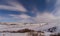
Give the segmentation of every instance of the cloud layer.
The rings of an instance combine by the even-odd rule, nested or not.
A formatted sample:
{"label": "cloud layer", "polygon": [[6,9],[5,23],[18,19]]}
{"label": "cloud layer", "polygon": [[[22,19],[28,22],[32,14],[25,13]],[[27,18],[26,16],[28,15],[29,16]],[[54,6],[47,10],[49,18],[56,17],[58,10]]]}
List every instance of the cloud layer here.
{"label": "cloud layer", "polygon": [[[32,21],[32,22],[40,23],[40,22],[49,22],[53,20],[56,20],[60,18],[60,11],[59,11],[60,9],[59,8],[60,6],[59,5],[60,5],[59,3],[59,0],[56,0],[54,1],[54,0],[50,0],[48,1],[46,0],[44,1],[44,0],[41,0],[42,2],[44,2],[44,3],[41,3],[40,0],[37,0],[37,1],[35,0],[36,1],[28,0],[28,2],[26,1],[24,2],[24,0],[19,1],[19,0],[6,0],[5,4],[7,3],[8,5],[0,5],[0,8],[1,10],[19,11],[19,12],[24,12],[22,14],[16,15],[16,14],[10,14],[8,16],[10,16],[8,18],[10,17],[9,21],[11,19],[17,20],[18,23],[20,21],[21,22],[22,21],[22,22],[25,21],[25,22],[28,22],[29,21],[29,22]],[[28,9],[32,9],[30,11]],[[33,16],[35,14],[36,16]],[[31,13],[34,13],[34,14]],[[56,1],[58,1],[56,2]],[[48,3],[46,4],[46,3]],[[45,7],[43,8],[43,7]],[[40,8],[42,8],[40,9]],[[53,12],[51,13],[51,12]],[[3,2],[4,2],[4,1]],[[39,2],[38,1],[39,1]],[[27,2],[27,3],[26,2]],[[31,4],[32,3],[32,4]],[[39,4],[40,3],[40,4]],[[29,4],[30,4],[30,5]],[[29,5],[29,6],[28,6]],[[59,6],[59,7],[58,6]],[[15,12],[14,12],[15,13]],[[27,14],[26,14],[27,13]],[[32,16],[33,16],[33,17]]]}
{"label": "cloud layer", "polygon": [[[18,2],[12,2],[13,0],[11,1],[11,0],[6,0],[6,1],[9,5],[11,5],[11,6],[8,6],[8,5],[0,5],[0,9],[2,9],[2,10],[10,10],[11,11],[12,10],[12,11],[22,11],[22,12],[26,12],[27,10],[23,6],[22,4],[19,4]],[[14,1],[15,1],[15,0]]]}

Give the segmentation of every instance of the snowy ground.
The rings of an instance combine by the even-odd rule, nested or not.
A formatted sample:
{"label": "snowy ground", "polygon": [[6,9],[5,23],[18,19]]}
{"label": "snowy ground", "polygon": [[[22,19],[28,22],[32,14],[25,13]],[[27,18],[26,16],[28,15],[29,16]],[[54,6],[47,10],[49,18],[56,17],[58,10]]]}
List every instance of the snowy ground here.
{"label": "snowy ground", "polygon": [[[26,28],[36,30],[36,31],[41,30],[45,30],[52,27],[56,26],[58,27],[57,32],[59,32],[60,30],[59,26],[60,27],[59,23],[58,26],[57,23],[50,23],[48,24],[43,24],[43,26],[42,26],[38,24],[34,24],[30,25],[31,24],[23,25],[0,25],[0,31],[8,31],[6,30],[13,31],[14,30],[15,31]],[[27,36],[27,33],[0,33],[0,36],[4,36],[2,35],[9,36]],[[45,36],[48,36],[52,33],[47,32],[45,32]]]}
{"label": "snowy ground", "polygon": [[0,33],[0,36],[27,36],[27,33]]}
{"label": "snowy ground", "polygon": [[[0,36],[28,36],[28,33],[0,33]],[[45,32],[44,35],[46,36],[50,36],[51,33],[47,32]]]}

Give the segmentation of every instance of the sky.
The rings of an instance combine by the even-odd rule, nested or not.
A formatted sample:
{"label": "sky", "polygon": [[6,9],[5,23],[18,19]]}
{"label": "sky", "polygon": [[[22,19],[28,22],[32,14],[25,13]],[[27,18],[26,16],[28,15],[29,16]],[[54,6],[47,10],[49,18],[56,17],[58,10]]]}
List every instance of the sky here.
{"label": "sky", "polygon": [[56,22],[60,21],[60,1],[59,3],[60,0],[0,0],[0,22],[16,22],[29,23],[34,23],[47,22]]}

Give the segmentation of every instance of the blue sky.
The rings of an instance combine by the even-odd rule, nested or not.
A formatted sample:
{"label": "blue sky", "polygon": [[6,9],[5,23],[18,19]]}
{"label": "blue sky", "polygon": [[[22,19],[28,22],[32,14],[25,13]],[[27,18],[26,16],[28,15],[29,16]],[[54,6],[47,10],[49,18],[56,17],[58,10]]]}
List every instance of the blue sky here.
{"label": "blue sky", "polygon": [[[51,21],[52,19],[54,19],[54,18],[56,19],[57,18],[58,19],[56,16],[60,16],[59,14],[60,14],[59,12],[59,8],[58,7],[60,4],[59,3],[57,3],[59,0],[0,0],[0,22],[33,22],[34,24],[36,21],[37,23],[39,22],[42,21],[42,22],[49,21],[50,20]],[[58,9],[58,10],[57,10]],[[58,13],[59,13],[59,14]],[[58,14],[58,15],[57,14]]]}

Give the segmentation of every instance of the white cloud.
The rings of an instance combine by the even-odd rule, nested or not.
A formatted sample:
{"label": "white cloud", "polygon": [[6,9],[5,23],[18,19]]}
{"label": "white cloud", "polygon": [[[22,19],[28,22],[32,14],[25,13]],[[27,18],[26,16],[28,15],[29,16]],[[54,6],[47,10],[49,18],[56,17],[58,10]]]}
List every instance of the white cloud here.
{"label": "white cloud", "polygon": [[6,19],[4,17],[0,16],[0,20]]}
{"label": "white cloud", "polygon": [[9,4],[15,7],[21,11],[27,12],[25,11],[27,11],[22,4],[21,4],[17,2],[10,2]]}
{"label": "white cloud", "polygon": [[[53,13],[46,13],[48,12],[41,14],[38,13],[36,17],[34,17],[34,20],[39,23],[42,22],[48,22],[46,23],[51,22],[58,22],[56,23],[60,22],[60,0],[57,0],[55,5],[55,9],[51,12]],[[49,2],[51,0],[46,1]],[[45,12],[45,11],[44,10],[44,12]]]}
{"label": "white cloud", "polygon": [[13,19],[20,19],[17,21],[22,22],[30,22],[37,23],[44,22],[49,23],[50,22],[54,22],[58,21],[59,17],[54,16],[53,14],[47,13],[40,14],[38,13],[36,17],[32,17],[25,14],[17,15],[10,14],[10,17],[11,15]]}
{"label": "white cloud", "polygon": [[22,4],[18,3],[15,1],[14,2],[9,0],[9,1],[6,2],[10,5],[11,5],[13,6],[1,5],[0,4],[0,9],[9,10],[15,11],[19,11],[26,12],[27,11]]}
{"label": "white cloud", "polygon": [[17,15],[10,14],[11,17],[12,15],[12,19],[17,19],[19,21],[17,22],[26,23],[34,23],[34,20],[33,22],[32,17],[25,14]]}
{"label": "white cloud", "polygon": [[[41,14],[37,14],[37,16],[36,17],[31,17],[25,14],[22,14],[22,15],[10,15],[10,16],[13,16],[14,18],[23,18],[23,19],[28,19],[28,18],[31,18],[34,19],[36,22],[40,22],[41,21],[41,22],[46,22],[46,21],[49,21],[53,19],[58,19],[59,17],[56,17],[54,15],[60,15],[60,11],[59,11],[60,9],[57,8],[57,9],[54,10],[53,12],[55,12],[56,11],[56,13],[53,15],[49,13],[45,13],[41,15]],[[6,9],[6,10],[23,11],[24,12],[28,11],[24,7],[23,5],[18,3],[17,0],[9,0],[7,1],[8,4],[12,5],[12,6],[0,5],[0,9]],[[59,2],[60,0],[57,0],[57,2],[56,5],[59,4]],[[49,2],[50,0],[48,0]],[[14,2],[13,1],[14,1]],[[58,10],[57,9],[58,9]],[[57,11],[56,10],[57,10]],[[34,11],[33,12],[34,12]]]}
{"label": "white cloud", "polygon": [[17,16],[25,19],[30,18],[30,16],[23,14],[19,16]]}
{"label": "white cloud", "polygon": [[57,0],[56,2],[56,6],[60,5],[60,0]]}
{"label": "white cloud", "polygon": [[36,14],[38,15],[34,18],[37,23],[44,22],[48,22],[56,18],[51,14],[49,13],[44,13],[42,14]]}
{"label": "white cloud", "polygon": [[19,18],[26,19],[30,18],[31,17],[25,14],[17,15],[10,14],[10,16],[14,16],[12,17],[17,18],[21,19]]}

